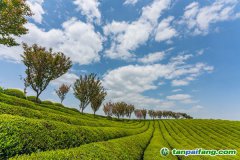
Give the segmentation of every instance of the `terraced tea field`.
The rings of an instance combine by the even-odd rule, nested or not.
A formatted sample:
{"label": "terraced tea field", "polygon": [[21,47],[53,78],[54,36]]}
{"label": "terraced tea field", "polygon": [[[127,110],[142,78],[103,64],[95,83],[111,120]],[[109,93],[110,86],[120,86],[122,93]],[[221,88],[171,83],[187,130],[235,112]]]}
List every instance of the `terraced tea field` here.
{"label": "terraced tea field", "polygon": [[188,149],[190,150],[198,148],[207,149],[234,149],[240,152],[240,122],[236,121],[216,120],[201,120],[169,119],[149,121],[125,120],[117,121],[115,118],[110,120],[104,117],[100,116],[93,117],[93,115],[87,114],[82,114],[75,110],[60,106],[56,104],[37,104],[27,100],[10,96],[0,93],[0,159],[38,160],[59,159],[65,160],[80,159],[93,160],[97,159],[102,160],[127,160],[138,160],[142,159],[147,160],[170,159],[168,160],[181,159],[230,159],[228,160],[240,159],[240,155],[222,156],[212,156],[208,155],[204,156],[174,156],[170,154],[166,156],[160,155],[160,149],[166,146],[169,150],[176,149]]}

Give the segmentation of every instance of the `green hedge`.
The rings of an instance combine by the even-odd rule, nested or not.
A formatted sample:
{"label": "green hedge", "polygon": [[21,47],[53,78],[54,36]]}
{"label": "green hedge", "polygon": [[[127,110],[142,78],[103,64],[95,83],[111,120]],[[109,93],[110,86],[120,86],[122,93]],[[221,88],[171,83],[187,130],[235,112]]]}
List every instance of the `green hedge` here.
{"label": "green hedge", "polygon": [[90,121],[79,118],[74,118],[74,117],[57,114],[45,111],[40,111],[29,108],[22,107],[20,106],[16,106],[5,104],[0,102],[0,114],[6,114],[17,115],[29,118],[40,119],[52,120],[66,123],[70,124],[86,126],[111,126],[111,124],[109,123],[103,123],[96,121]]}
{"label": "green hedge", "polygon": [[1,86],[0,88],[0,93],[3,93],[4,91],[4,90]]}
{"label": "green hedge", "polygon": [[13,96],[20,98],[26,99],[26,97],[23,91],[16,89],[5,89],[3,92],[3,93],[8,95]]}
{"label": "green hedge", "polygon": [[60,107],[64,107],[64,105],[60,103],[54,103],[54,105]]}
{"label": "green hedge", "polygon": [[54,103],[50,101],[46,100],[44,101],[42,101],[41,104],[53,105]]}
{"label": "green hedge", "polygon": [[41,99],[39,97],[38,100],[36,100],[36,96],[27,96],[27,100],[37,103],[41,103]]}
{"label": "green hedge", "polygon": [[[150,143],[144,153],[144,160],[159,160],[163,158],[160,153],[160,149],[164,147],[170,148],[169,144],[168,143],[164,138],[159,127],[159,121],[155,121],[154,130],[153,136],[150,142]],[[177,157],[172,155],[173,154],[169,154],[168,157],[164,158],[165,159],[173,160],[177,160]]]}
{"label": "green hedge", "polygon": [[[59,121],[71,124],[79,125],[100,126],[114,126],[130,128],[137,128],[138,126],[135,127],[136,123],[130,124],[119,122],[106,121],[106,120],[102,118],[102,119],[98,118],[97,120],[76,112],[68,109],[64,107],[57,107],[53,105],[51,105],[37,104],[27,100],[14,97],[3,94],[0,93],[0,105],[0,113],[5,114],[19,115],[31,118],[37,118],[53,120]],[[70,112],[66,114],[65,110]],[[58,108],[56,110],[52,109],[54,108]],[[72,113],[74,114],[69,114]]]}
{"label": "green hedge", "polygon": [[27,160],[48,160],[52,159],[63,160],[97,160],[139,160],[143,158],[143,154],[145,149],[147,146],[152,135],[153,130],[153,126],[152,121],[151,123],[148,130],[140,134],[135,135],[122,138],[120,138],[108,141],[92,143],[81,146],[77,148],[68,149],[53,151],[34,153],[30,156],[26,155],[15,157],[12,159]]}
{"label": "green hedge", "polygon": [[140,133],[145,131],[148,127],[147,122],[142,128],[136,129],[124,129],[113,127],[94,127],[78,126],[70,125],[58,122],[42,120],[37,120],[8,115],[0,115],[0,147],[1,159],[5,159],[13,156],[17,154],[28,154],[34,152],[50,150],[69,148],[75,147],[92,142],[103,141],[111,139],[135,134]]}

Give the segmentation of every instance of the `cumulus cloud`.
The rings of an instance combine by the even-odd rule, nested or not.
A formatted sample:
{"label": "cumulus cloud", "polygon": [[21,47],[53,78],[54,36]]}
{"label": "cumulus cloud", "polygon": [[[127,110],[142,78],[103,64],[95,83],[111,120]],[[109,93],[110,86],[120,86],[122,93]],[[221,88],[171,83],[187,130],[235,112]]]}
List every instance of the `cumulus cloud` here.
{"label": "cumulus cloud", "polygon": [[172,38],[177,36],[177,31],[171,26],[171,22],[172,22],[174,18],[175,17],[171,16],[167,18],[162,20],[159,24],[157,28],[156,33],[155,40],[159,42],[169,40]]}
{"label": "cumulus cloud", "polygon": [[198,34],[204,35],[209,33],[209,31],[210,25],[215,23],[220,22],[231,20],[238,18],[239,18],[238,14],[240,14],[235,11],[236,6],[239,4],[239,0],[216,0],[215,2],[209,5],[202,7],[200,6],[199,2],[194,2],[186,6],[184,14],[181,20],[180,19],[180,24],[185,24],[190,32],[194,35],[200,35]]}
{"label": "cumulus cloud", "polygon": [[190,95],[186,94],[174,94],[176,95],[167,96],[167,99],[172,100],[184,100],[189,99],[192,97]]}
{"label": "cumulus cloud", "polygon": [[139,62],[146,64],[149,64],[161,61],[161,59],[162,61],[165,55],[165,52],[155,52],[153,53],[148,54],[143,57],[138,59],[138,63]]}
{"label": "cumulus cloud", "polygon": [[172,95],[165,97],[169,100],[177,101],[184,104],[191,104],[199,102],[194,100],[193,100],[191,95],[187,94],[176,94]]}
{"label": "cumulus cloud", "polygon": [[[38,44],[50,48],[50,47],[54,49],[54,51],[60,51],[64,53],[71,58],[74,63],[83,64],[88,64],[100,61],[100,57],[99,53],[102,49],[102,38],[100,33],[94,31],[94,26],[76,19],[77,18],[72,18],[62,24],[62,29],[51,29],[48,31],[42,30],[44,29],[39,28],[34,24],[30,23],[26,24],[26,28],[30,29],[29,30],[29,34],[25,35],[20,38],[17,38],[20,43],[23,41],[29,44],[37,43]],[[20,55],[22,52],[21,46],[8,48],[0,45],[0,50],[2,50],[5,52],[0,52],[1,59],[6,59],[19,62],[21,59]]]}
{"label": "cumulus cloud", "polygon": [[[174,61],[171,61],[167,64],[159,64],[137,65],[129,65],[117,68],[113,70],[109,71],[105,74],[103,79],[103,83],[106,88],[108,92],[108,99],[112,99],[114,101],[124,100],[124,101],[133,103],[133,104],[141,106],[156,106],[161,107],[165,106],[171,107],[175,104],[173,101],[175,97],[169,97],[165,100],[144,96],[144,92],[152,90],[158,89],[159,85],[157,84],[166,80],[174,80],[180,77],[184,76],[188,77],[193,75],[196,77],[203,73],[207,72],[210,68],[212,67],[202,63],[192,64],[178,63],[174,63]],[[196,103],[188,96],[181,100],[181,103],[189,104],[190,103]]]}
{"label": "cumulus cloud", "polygon": [[42,5],[44,2],[44,0],[27,0],[26,2],[29,6],[34,15],[31,17],[34,21],[38,23],[42,23],[42,21],[43,17],[42,17],[45,12],[42,6]]}
{"label": "cumulus cloud", "polygon": [[181,89],[176,89],[172,90],[172,92],[179,92],[183,90]]}
{"label": "cumulus cloud", "polygon": [[128,59],[134,57],[133,53],[132,55],[132,51],[133,51],[146,42],[149,38],[154,29],[157,25],[158,19],[162,14],[162,12],[168,8],[171,2],[171,0],[154,0],[152,4],[149,5],[142,8],[142,13],[139,19],[130,23],[124,22],[117,22],[113,21],[112,23],[108,24],[104,27],[104,31],[105,35],[110,37],[112,42],[111,45],[110,49],[106,50],[106,55],[111,58],[116,59],[114,58]]}
{"label": "cumulus cloud", "polygon": [[74,0],[74,4],[77,5],[77,9],[81,12],[82,15],[86,16],[88,21],[91,22],[93,22],[100,23],[101,19],[101,14],[98,7],[99,7],[100,3],[99,0]]}
{"label": "cumulus cloud", "polygon": [[69,72],[65,74],[51,82],[52,85],[59,86],[63,84],[72,85],[73,85],[73,84],[76,80],[77,78],[78,80],[78,76],[76,74],[72,73],[69,73]]}
{"label": "cumulus cloud", "polygon": [[137,0],[125,0],[124,5],[130,5],[128,4],[134,5],[139,1]]}

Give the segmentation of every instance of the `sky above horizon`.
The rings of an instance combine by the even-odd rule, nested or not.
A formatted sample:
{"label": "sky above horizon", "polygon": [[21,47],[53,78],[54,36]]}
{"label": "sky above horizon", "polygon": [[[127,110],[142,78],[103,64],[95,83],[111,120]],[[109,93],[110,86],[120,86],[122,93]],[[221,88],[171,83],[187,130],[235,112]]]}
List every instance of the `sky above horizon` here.
{"label": "sky above horizon", "polygon": [[[60,101],[53,90],[63,83],[72,84],[81,74],[97,73],[108,93],[105,102],[112,101],[112,102],[123,101],[133,104],[138,108],[162,110],[169,110],[177,112],[185,112],[196,118],[206,118],[240,120],[240,40],[240,0],[205,0],[201,1],[183,0],[120,0],[116,1],[108,0],[73,0],[69,1],[59,0],[26,0],[34,14],[25,26],[29,29],[29,33],[16,39],[19,43],[24,42],[31,44],[35,43],[48,48],[52,47],[54,51],[60,51],[70,57],[74,64],[70,71],[51,83],[46,91],[39,97],[44,100]],[[12,47],[0,46],[0,86],[7,88],[16,88],[23,89],[23,83],[19,76],[24,76],[25,68],[21,61],[22,46]],[[67,106],[79,108],[79,101],[75,99],[71,90],[64,102]],[[35,95],[32,90],[28,88],[28,95]],[[86,112],[92,113],[91,108],[87,107]],[[103,114],[102,108],[96,114]]]}

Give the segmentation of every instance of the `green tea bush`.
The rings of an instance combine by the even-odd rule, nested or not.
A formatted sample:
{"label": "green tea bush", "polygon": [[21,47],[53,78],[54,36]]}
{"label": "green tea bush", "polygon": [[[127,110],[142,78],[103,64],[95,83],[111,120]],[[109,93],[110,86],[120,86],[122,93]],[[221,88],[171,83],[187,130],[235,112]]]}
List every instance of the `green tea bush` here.
{"label": "green tea bush", "polygon": [[3,93],[4,91],[4,90],[1,86],[0,88],[0,93]]}
{"label": "green tea bush", "polygon": [[139,160],[143,158],[143,154],[145,149],[147,146],[152,135],[153,130],[153,126],[152,121],[148,129],[144,132],[136,135],[125,137],[107,141],[101,142],[92,143],[80,146],[80,147],[68,149],[52,151],[43,152],[35,153],[29,156],[25,155],[17,157],[11,158],[13,159],[26,160],[48,160],[52,159],[63,160],[97,160],[95,159],[102,160]]}
{"label": "green tea bush", "polygon": [[54,103],[54,105],[60,107],[64,107],[64,105],[60,103]]}
{"label": "green tea bush", "polygon": [[46,100],[44,101],[42,101],[41,104],[53,105],[54,103],[50,101]]}
{"label": "green tea bush", "polygon": [[38,97],[38,100],[36,100],[36,96],[27,96],[27,100],[37,103],[41,103],[41,101]]}
{"label": "green tea bush", "polygon": [[0,115],[0,148],[1,158],[4,159],[11,157],[17,154],[28,154],[33,152],[51,150],[69,148],[75,147],[92,142],[103,141],[130,135],[137,134],[143,132],[148,128],[147,124],[141,128],[137,129],[124,129],[113,127],[98,127],[78,126],[70,125],[59,122],[50,121],[42,120],[37,120],[8,115]]}
{"label": "green tea bush", "polygon": [[2,102],[0,106],[0,113],[5,114],[3,113],[7,114],[18,115],[31,118],[36,118],[52,120],[59,121],[71,124],[79,125],[100,126],[114,126],[128,128],[137,128],[142,124],[138,123],[138,124],[134,123],[130,124],[108,121],[107,120],[98,118],[97,121],[95,118],[91,118],[80,113],[69,109],[65,107],[58,107],[54,105],[47,105],[34,103],[30,101],[23,99],[6,95],[0,93],[0,102]]}
{"label": "green tea bush", "polygon": [[[162,158],[160,154],[160,149],[164,147],[170,148],[167,141],[166,142],[160,130],[158,121],[155,121],[155,123],[154,128],[155,128],[152,139],[151,139],[150,143],[144,153],[144,160],[160,160]],[[173,160],[177,160],[177,157],[170,154],[169,153],[168,157],[164,158],[165,159]]]}
{"label": "green tea bush", "polygon": [[25,99],[26,97],[23,91],[16,89],[5,89],[3,92],[3,93],[11,96],[15,96],[16,97]]}

